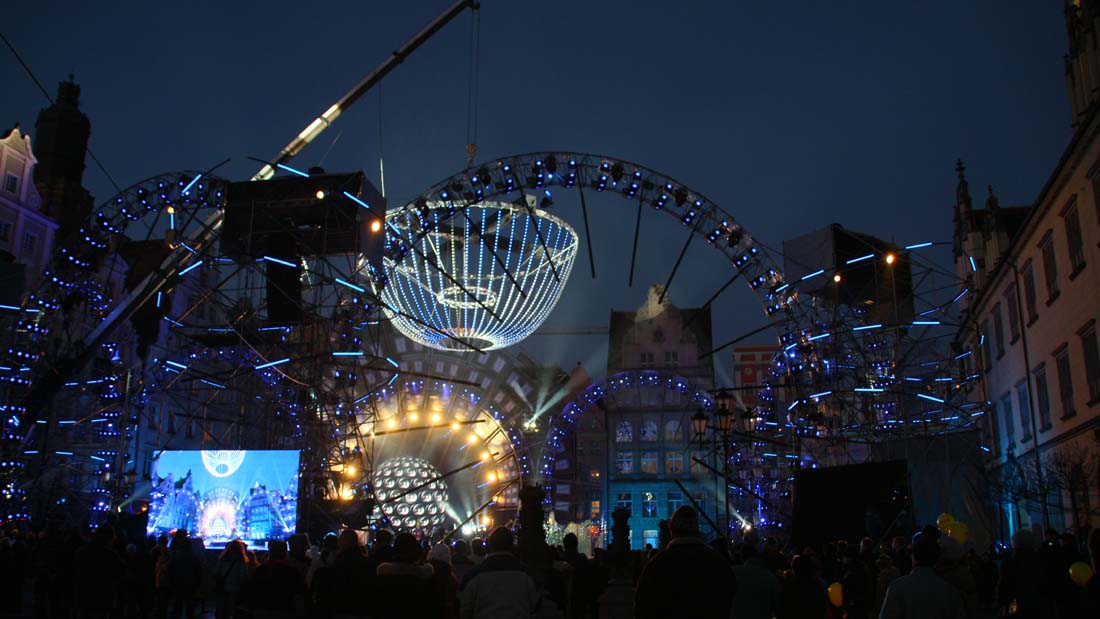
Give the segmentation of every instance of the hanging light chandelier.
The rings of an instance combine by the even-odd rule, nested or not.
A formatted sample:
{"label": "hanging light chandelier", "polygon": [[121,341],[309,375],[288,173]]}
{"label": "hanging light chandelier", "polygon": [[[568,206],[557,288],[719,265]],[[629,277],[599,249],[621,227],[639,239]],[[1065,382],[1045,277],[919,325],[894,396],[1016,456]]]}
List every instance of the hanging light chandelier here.
{"label": "hanging light chandelier", "polygon": [[482,202],[458,209],[453,203],[422,202],[387,215],[387,249],[384,264],[386,284],[380,291],[387,315],[395,327],[408,338],[427,346],[444,350],[488,350],[506,347],[521,341],[537,329],[555,306],[568,279],[578,248],[578,236],[567,222],[527,203]]}

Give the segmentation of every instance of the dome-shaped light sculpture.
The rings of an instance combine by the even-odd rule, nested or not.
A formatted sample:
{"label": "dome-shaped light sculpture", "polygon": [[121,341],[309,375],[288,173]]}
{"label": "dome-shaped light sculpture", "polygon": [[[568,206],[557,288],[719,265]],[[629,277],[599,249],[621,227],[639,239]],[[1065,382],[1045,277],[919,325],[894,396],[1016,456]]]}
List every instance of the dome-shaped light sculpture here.
{"label": "dome-shaped light sculpture", "polygon": [[375,470],[373,483],[383,512],[396,528],[425,528],[442,524],[446,516],[445,509],[449,498],[447,486],[436,467],[422,458],[402,456],[386,460]]}
{"label": "dome-shaped light sculpture", "polygon": [[417,343],[443,350],[488,350],[506,347],[521,341],[536,330],[556,304],[569,277],[578,248],[578,236],[568,223],[540,209],[522,204],[484,202],[460,208],[440,202],[422,202],[387,215],[387,249],[384,264],[387,283],[381,291],[387,315],[400,332]]}

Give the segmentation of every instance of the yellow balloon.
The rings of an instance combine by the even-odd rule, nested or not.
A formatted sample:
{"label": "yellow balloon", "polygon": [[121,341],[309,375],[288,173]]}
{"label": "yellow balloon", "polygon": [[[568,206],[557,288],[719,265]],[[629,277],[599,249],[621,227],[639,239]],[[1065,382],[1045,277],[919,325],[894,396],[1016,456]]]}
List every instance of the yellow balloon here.
{"label": "yellow balloon", "polygon": [[936,520],[937,527],[943,531],[949,523],[955,522],[954,517],[949,513],[944,512],[940,514]]}
{"label": "yellow balloon", "polygon": [[969,538],[969,528],[965,523],[958,521],[954,521],[947,524],[944,528],[944,533],[956,541],[964,546]]}
{"label": "yellow balloon", "polygon": [[1072,580],[1079,586],[1085,586],[1088,581],[1092,578],[1093,572],[1090,566],[1083,562],[1078,561],[1072,564],[1069,569],[1069,573]]}
{"label": "yellow balloon", "polygon": [[833,582],[827,589],[827,593],[831,604],[836,607],[841,607],[843,603],[843,588],[841,582]]}

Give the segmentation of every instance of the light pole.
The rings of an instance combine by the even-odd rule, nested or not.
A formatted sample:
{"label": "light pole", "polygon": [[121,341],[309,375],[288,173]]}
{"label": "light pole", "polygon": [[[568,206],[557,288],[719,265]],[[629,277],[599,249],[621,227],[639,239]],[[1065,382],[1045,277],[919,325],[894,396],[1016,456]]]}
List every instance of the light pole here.
{"label": "light pole", "polygon": [[[725,529],[722,533],[723,538],[728,536],[730,518],[728,466],[729,452],[729,438],[732,431],[733,415],[726,406],[724,400],[719,403],[719,408],[714,414],[714,425],[709,424],[710,420],[701,408],[692,416],[691,421],[694,432],[702,447],[708,429],[710,429],[710,443],[720,442],[722,462],[720,473],[723,487],[722,498],[725,504],[721,512],[723,516],[721,520]],[[716,519],[720,512],[716,506]],[[717,452],[717,444],[714,451]]]}

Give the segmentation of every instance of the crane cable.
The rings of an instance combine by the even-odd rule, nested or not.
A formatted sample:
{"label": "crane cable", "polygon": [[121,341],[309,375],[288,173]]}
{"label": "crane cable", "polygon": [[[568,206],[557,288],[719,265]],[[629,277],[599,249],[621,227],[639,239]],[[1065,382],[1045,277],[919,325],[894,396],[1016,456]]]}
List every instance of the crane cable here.
{"label": "crane cable", "polygon": [[470,47],[470,54],[468,72],[468,102],[466,125],[466,167],[472,166],[477,153],[478,121],[479,82],[480,21],[480,9],[475,6],[471,12]]}

